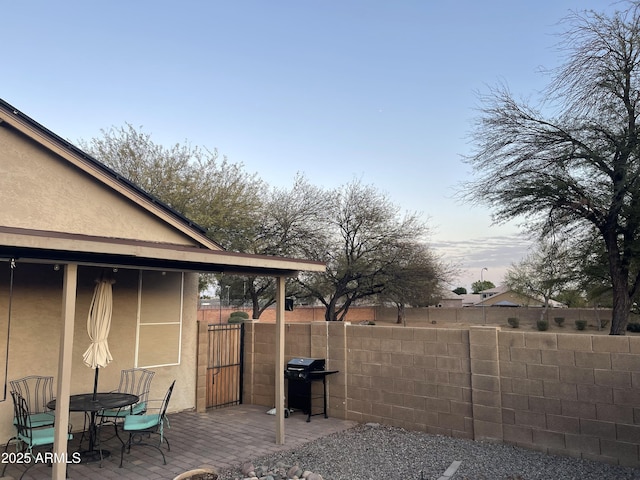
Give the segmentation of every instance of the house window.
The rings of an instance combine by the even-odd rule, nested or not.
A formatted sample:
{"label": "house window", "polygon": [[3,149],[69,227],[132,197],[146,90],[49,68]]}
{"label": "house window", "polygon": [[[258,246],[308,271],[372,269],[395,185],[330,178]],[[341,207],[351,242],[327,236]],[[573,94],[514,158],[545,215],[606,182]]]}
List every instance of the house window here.
{"label": "house window", "polygon": [[137,332],[136,337],[136,367],[155,367],[180,364],[184,281],[184,274],[179,272],[144,271],[140,270],[139,275]]}

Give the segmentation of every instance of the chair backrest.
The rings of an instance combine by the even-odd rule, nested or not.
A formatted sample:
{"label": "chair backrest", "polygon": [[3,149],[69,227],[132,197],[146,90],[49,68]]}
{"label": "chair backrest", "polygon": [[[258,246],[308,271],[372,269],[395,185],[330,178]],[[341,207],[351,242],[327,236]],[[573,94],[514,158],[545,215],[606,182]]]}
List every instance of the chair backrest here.
{"label": "chair backrest", "polygon": [[151,382],[155,373],[154,371],[142,368],[133,368],[121,371],[120,385],[119,386],[118,391],[122,393],[128,393],[136,395],[139,397],[138,403],[146,403],[148,400],[148,396],[150,389]]}
{"label": "chair backrest", "polygon": [[48,411],[46,404],[54,398],[53,391],[53,376],[43,376],[33,375],[10,381],[11,391],[19,394],[21,398],[25,400],[29,411],[32,414],[42,413]]}
{"label": "chair backrest", "polygon": [[172,393],[176,380],[174,380],[171,384],[165,395],[161,408],[160,413],[160,420],[161,422],[165,419],[168,406]]}
{"label": "chair backrest", "polygon": [[11,391],[12,398],[13,398],[15,422],[19,437],[31,438],[31,422],[30,411],[26,399],[19,393],[15,391]]}

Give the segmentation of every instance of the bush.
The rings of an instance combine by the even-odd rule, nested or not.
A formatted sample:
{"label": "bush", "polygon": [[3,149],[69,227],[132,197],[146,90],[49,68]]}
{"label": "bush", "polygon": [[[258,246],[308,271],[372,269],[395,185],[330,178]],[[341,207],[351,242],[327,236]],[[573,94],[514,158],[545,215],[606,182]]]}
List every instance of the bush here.
{"label": "bush", "polygon": [[536,324],[539,331],[544,331],[548,330],[549,326],[549,322],[546,320],[537,320]]}
{"label": "bush", "polygon": [[575,323],[577,330],[585,330],[587,323],[587,321],[585,320],[576,320]]}
{"label": "bush", "polygon": [[518,328],[519,326],[519,319],[515,317],[511,317],[507,319],[509,325],[513,328]]}
{"label": "bush", "polygon": [[640,332],[640,323],[633,322],[629,322],[631,323],[628,323],[626,329],[631,332],[637,333]]}
{"label": "bush", "polygon": [[228,323],[231,324],[236,324],[243,323],[246,319],[243,318],[239,316],[230,316],[228,320]]}
{"label": "bush", "polygon": [[554,320],[558,327],[563,327],[564,321],[565,321],[564,317],[555,317]]}
{"label": "bush", "polygon": [[249,314],[247,312],[241,311],[235,311],[230,314],[230,317],[239,317],[243,319],[247,319],[249,318]]}

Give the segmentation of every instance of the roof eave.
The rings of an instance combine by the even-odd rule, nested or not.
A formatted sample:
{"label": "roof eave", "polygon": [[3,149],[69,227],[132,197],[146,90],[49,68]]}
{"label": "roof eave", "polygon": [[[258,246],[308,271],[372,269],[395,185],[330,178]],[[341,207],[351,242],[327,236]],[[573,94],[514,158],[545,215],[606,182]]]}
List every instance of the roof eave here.
{"label": "roof eave", "polygon": [[135,241],[124,239],[111,239],[66,233],[28,230],[0,226],[0,257],[46,261],[52,263],[76,263],[83,264],[200,272],[221,272],[233,274],[269,276],[292,276],[301,271],[323,272],[327,268],[323,262],[277,257],[254,255],[169,244]]}

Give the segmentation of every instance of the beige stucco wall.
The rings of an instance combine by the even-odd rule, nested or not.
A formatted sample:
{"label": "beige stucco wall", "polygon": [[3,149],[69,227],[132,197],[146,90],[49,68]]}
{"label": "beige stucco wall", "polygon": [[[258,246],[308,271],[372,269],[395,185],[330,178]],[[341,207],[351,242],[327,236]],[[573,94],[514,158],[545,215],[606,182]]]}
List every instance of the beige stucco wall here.
{"label": "beige stucco wall", "polygon": [[[36,374],[57,376],[61,324],[62,270],[55,270],[53,265],[21,263],[16,264],[11,310],[11,324],[8,361],[8,380]],[[162,312],[155,313],[158,321],[178,321],[179,315],[174,314],[182,308],[181,364],[152,368],[156,373],[149,398],[161,400],[171,381],[177,379],[170,407],[171,412],[195,408],[195,380],[197,337],[196,323],[197,295],[197,274],[186,274],[181,307],[180,290],[171,293],[176,305],[164,317]],[[116,272],[106,271],[116,280],[113,289],[113,313],[109,344],[114,361],[99,373],[99,391],[109,391],[117,388],[121,369],[135,367],[136,325],[138,306],[138,287],[139,271],[134,269],[120,269]],[[94,371],[84,365],[82,357],[90,342],[85,327],[95,279],[103,272],[100,268],[79,266],[74,338],[71,393],[89,392],[93,389]],[[1,362],[4,367],[5,362],[9,291],[9,262],[0,262],[0,344]],[[9,395],[0,405],[0,438],[9,438],[11,434],[12,403]],[[142,290],[147,302],[166,298],[167,292],[160,283]],[[75,428],[81,428],[83,423],[79,415],[73,414],[71,420]],[[176,284],[172,280],[171,289]]]}
{"label": "beige stucco wall", "polygon": [[194,241],[148,213],[118,193],[98,183],[90,177],[15,131],[0,126],[0,205],[0,225],[23,228],[90,235],[171,243],[186,245],[195,245]]}

